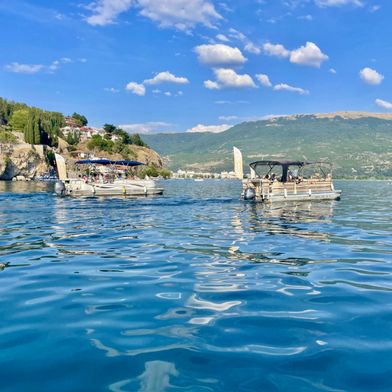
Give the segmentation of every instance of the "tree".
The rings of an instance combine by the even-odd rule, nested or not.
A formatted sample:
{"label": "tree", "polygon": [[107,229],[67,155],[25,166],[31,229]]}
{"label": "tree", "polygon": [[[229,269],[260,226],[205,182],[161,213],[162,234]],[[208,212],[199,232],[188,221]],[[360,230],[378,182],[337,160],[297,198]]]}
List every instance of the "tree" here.
{"label": "tree", "polygon": [[26,124],[24,130],[24,139],[26,143],[34,144],[34,126],[32,116],[28,114],[28,116]]}
{"label": "tree", "polygon": [[130,136],[130,140],[131,144],[138,145],[138,146],[147,147],[147,145],[141,138],[139,134],[135,134]]}
{"label": "tree", "polygon": [[81,126],[85,126],[89,123],[88,122],[87,118],[83,115],[79,114],[75,112],[75,113],[72,114],[72,117],[75,121],[77,123]]}
{"label": "tree", "polygon": [[22,109],[14,111],[9,121],[9,125],[13,128],[11,129],[19,131],[24,131],[25,128],[28,120],[29,114],[29,110],[27,109]]}
{"label": "tree", "polygon": [[104,124],[103,128],[106,133],[111,134],[115,133],[116,129],[117,130],[116,126],[115,126],[112,124]]}

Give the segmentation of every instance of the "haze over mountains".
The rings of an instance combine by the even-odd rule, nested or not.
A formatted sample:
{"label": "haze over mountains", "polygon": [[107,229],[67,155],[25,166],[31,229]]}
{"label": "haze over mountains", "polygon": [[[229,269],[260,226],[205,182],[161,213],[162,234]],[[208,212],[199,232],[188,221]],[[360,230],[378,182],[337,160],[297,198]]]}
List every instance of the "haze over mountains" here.
{"label": "haze over mountains", "polygon": [[234,126],[226,131],[219,133],[185,133],[144,135],[145,142],[162,155],[171,169],[181,169],[209,171],[231,170],[233,165],[232,146],[242,149],[245,164],[262,159],[271,159],[327,160],[333,163],[335,176],[340,177],[355,177],[359,178],[392,176],[392,114],[367,113],[363,112],[340,112],[336,113],[305,115],[293,115],[243,123]]}

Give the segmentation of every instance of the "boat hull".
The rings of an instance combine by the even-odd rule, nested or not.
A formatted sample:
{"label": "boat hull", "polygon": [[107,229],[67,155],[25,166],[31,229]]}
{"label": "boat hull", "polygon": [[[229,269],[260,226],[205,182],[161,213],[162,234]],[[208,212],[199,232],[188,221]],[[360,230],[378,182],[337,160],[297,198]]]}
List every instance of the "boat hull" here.
{"label": "boat hull", "polygon": [[243,187],[242,198],[245,200],[266,203],[279,202],[294,201],[333,200],[340,200],[342,191],[338,190],[335,190],[331,179],[325,180],[305,180],[299,183],[293,182],[288,182],[284,183],[279,181],[273,182],[264,180],[254,179],[243,181]]}
{"label": "boat hull", "polygon": [[341,197],[341,191],[333,191],[335,192],[315,193],[310,194],[312,195],[306,194],[288,194],[287,196],[281,195],[274,195],[272,194],[267,197],[261,198],[255,198],[254,201],[259,202],[265,203],[282,202],[291,202],[304,201],[327,200],[339,200]]}
{"label": "boat hull", "polygon": [[163,189],[156,186],[155,182],[151,180],[131,180],[117,181],[110,183],[87,183],[82,180],[64,180],[64,188],[61,195],[66,196],[144,196],[159,195],[163,193]]}

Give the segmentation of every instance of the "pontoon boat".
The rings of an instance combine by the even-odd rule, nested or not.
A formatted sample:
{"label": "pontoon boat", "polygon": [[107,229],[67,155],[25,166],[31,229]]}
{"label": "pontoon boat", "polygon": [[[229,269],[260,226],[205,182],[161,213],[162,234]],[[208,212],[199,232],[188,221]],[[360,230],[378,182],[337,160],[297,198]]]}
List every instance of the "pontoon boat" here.
{"label": "pontoon boat", "polygon": [[58,172],[59,180],[56,184],[55,190],[57,194],[63,196],[67,195],[74,196],[114,196],[118,195],[131,196],[145,196],[163,194],[163,189],[156,186],[155,181],[148,179],[129,179],[126,175],[126,171],[137,166],[144,165],[140,162],[125,160],[94,159],[77,161],[76,165],[87,165],[87,169],[83,175],[79,173],[79,177],[71,178],[68,177],[64,158],[60,155],[56,154],[56,161]]}
{"label": "pontoon boat", "polygon": [[260,202],[269,202],[323,200],[338,200],[341,196],[341,190],[335,190],[332,178],[332,164],[327,162],[305,161],[288,161],[266,160],[257,161],[250,164],[250,178],[244,179],[242,157],[241,151],[234,147],[234,163],[236,176],[241,179],[243,188],[242,195],[242,199]]}

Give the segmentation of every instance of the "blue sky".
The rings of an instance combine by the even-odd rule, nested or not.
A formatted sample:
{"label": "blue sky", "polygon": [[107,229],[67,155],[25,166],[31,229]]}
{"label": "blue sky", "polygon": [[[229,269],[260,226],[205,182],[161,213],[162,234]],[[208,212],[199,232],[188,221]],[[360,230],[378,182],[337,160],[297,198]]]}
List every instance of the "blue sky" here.
{"label": "blue sky", "polygon": [[143,132],[221,131],[232,124],[269,115],[345,111],[392,112],[392,2],[388,0],[167,0],[33,0],[0,0],[0,11],[3,38],[0,42],[0,96],[66,114],[76,111],[86,115],[92,125],[99,126],[106,122],[124,126],[127,130]]}

